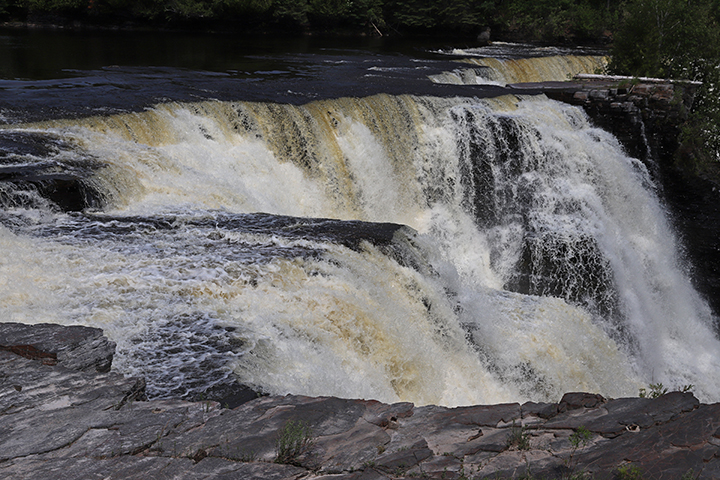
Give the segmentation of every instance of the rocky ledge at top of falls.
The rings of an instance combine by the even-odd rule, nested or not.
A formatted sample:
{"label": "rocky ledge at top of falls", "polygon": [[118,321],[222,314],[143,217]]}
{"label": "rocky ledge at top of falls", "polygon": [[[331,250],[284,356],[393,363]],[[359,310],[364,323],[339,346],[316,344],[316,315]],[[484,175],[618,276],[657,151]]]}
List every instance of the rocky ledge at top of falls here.
{"label": "rocky ledge at top of falls", "polygon": [[[0,478],[15,479],[232,479],[385,479],[408,478],[456,479],[493,478],[643,478],[647,479],[720,478],[720,404],[702,404],[690,393],[673,392],[656,398],[605,399],[598,394],[567,393],[559,403],[524,403],[452,408],[325,397],[283,396],[260,397],[230,410],[213,401],[144,400],[144,381],[105,371],[111,345],[96,328],[1,323],[0,332]],[[284,463],[278,463],[279,438],[285,438]],[[78,362],[72,352],[83,358]]]}
{"label": "rocky ledge at top of falls", "polygon": [[538,82],[507,85],[516,92],[540,92],[555,100],[582,107],[596,125],[610,132],[618,138],[631,156],[647,162],[653,157],[669,164],[679,145],[678,141],[681,128],[691,110],[700,82],[662,79],[583,74],[578,74],[571,81],[557,82]]}

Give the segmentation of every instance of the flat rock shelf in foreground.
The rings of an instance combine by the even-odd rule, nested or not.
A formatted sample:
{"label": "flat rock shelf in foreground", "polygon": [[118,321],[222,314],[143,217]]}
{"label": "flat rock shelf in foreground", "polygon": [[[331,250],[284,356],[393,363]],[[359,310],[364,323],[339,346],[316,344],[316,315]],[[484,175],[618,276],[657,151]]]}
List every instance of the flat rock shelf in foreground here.
{"label": "flat rock shelf in foreground", "polygon": [[[527,403],[453,408],[325,397],[277,396],[258,398],[231,410],[211,401],[191,402],[170,399],[143,401],[143,381],[76,365],[70,356],[57,354],[54,362],[44,355],[19,355],[13,344],[36,345],[36,351],[68,352],[61,344],[70,339],[76,350],[84,335],[105,359],[107,342],[98,341],[96,329],[41,325],[28,327],[23,336],[0,335],[0,477],[11,479],[178,479],[212,478],[217,479],[386,479],[407,478],[464,479],[503,478],[567,478],[582,472],[595,479],[618,478],[619,472],[640,471],[645,479],[720,478],[720,404],[702,404],[690,393],[675,392],[656,398],[625,398],[608,400],[596,394],[567,393],[558,404]],[[293,440],[306,440],[299,449],[286,457],[286,463],[276,463],[279,437],[288,431],[288,425],[308,427]],[[19,329],[18,324],[0,324],[4,328]],[[33,330],[33,342],[26,341]]]}

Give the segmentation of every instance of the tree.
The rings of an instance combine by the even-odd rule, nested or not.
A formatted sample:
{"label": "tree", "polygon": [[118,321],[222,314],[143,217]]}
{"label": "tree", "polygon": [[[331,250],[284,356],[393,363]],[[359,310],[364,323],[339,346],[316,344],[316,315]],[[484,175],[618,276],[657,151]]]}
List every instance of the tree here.
{"label": "tree", "polygon": [[636,0],[628,5],[624,20],[615,36],[615,42],[611,52],[610,72],[618,74],[694,80],[703,82],[688,120],[682,129],[678,158],[685,166],[695,170],[705,170],[709,161],[720,161],[720,97],[717,92],[720,87],[720,7],[715,0]]}
{"label": "tree", "polygon": [[307,15],[310,7],[307,0],[274,0],[273,5],[273,17],[281,22],[296,25],[306,26],[308,23]]}
{"label": "tree", "polygon": [[634,75],[698,79],[707,73],[705,59],[718,59],[720,46],[717,42],[720,38],[716,13],[712,0],[636,0],[628,8],[624,21],[615,37],[610,68],[615,72]]}
{"label": "tree", "polygon": [[518,33],[523,37],[527,37],[555,42],[572,40],[580,38],[597,39],[615,18],[615,12],[610,10],[610,2],[595,0],[506,0],[499,5],[499,11],[507,29]]}
{"label": "tree", "polygon": [[391,14],[391,19],[401,27],[408,27],[412,29],[431,29],[437,27],[440,5],[438,2],[431,0],[388,0],[386,3],[388,10]]}

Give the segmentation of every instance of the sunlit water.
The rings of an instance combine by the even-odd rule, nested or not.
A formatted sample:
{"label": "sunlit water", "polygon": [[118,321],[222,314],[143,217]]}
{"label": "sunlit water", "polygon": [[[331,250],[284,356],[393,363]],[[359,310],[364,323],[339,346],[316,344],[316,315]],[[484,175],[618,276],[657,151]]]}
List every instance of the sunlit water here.
{"label": "sunlit water", "polygon": [[299,105],[240,101],[167,102],[140,112],[6,126],[0,135],[17,140],[5,164],[80,172],[95,201],[84,213],[62,213],[26,184],[3,184],[0,272],[0,306],[4,320],[100,326],[118,346],[113,368],[124,373],[146,376],[153,396],[196,394],[231,378],[271,394],[331,395],[449,405],[531,400],[555,401],[566,391],[590,391],[613,397],[636,395],[638,388],[657,381],[673,388],[692,383],[700,399],[718,401],[719,342],[713,333],[711,311],[692,288],[679,260],[677,242],[643,163],[626,156],[615,138],[590,124],[582,110],[546,99],[505,96],[493,99],[378,95],[320,100]]}
{"label": "sunlit water", "polygon": [[471,57],[462,59],[461,63],[470,65],[473,67],[459,67],[453,70],[429,76],[433,82],[445,84],[458,84],[499,85],[504,86],[508,84],[548,81],[565,81],[570,80],[576,75],[601,73],[605,71],[609,58],[605,56],[569,55],[554,55],[549,57],[521,58]]}

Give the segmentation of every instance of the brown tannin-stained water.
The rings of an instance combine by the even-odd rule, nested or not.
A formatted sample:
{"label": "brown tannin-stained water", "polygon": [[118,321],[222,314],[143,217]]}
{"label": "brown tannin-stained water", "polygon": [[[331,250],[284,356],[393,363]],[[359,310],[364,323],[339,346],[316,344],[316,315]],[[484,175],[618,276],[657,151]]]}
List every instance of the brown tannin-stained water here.
{"label": "brown tannin-stained water", "polygon": [[[439,50],[392,52],[378,46],[318,47],[284,53],[203,52],[180,42],[171,53],[134,57],[97,44],[103,55],[23,72],[16,62],[0,80],[0,202],[0,311],[4,320],[99,326],[118,346],[113,368],[124,373],[146,376],[152,396],[194,395],[231,378],[271,394],[330,395],[427,404],[460,405],[529,400],[554,402],[565,391],[593,391],[611,397],[630,396],[652,381],[671,387],[692,384],[702,401],[720,400],[720,350],[711,310],[693,288],[680,260],[678,242],[644,164],[627,156],[614,136],[591,125],[583,110],[538,96],[514,97],[497,86],[436,84],[429,77],[463,66]],[[27,38],[8,33],[2,55],[29,48]]]}

